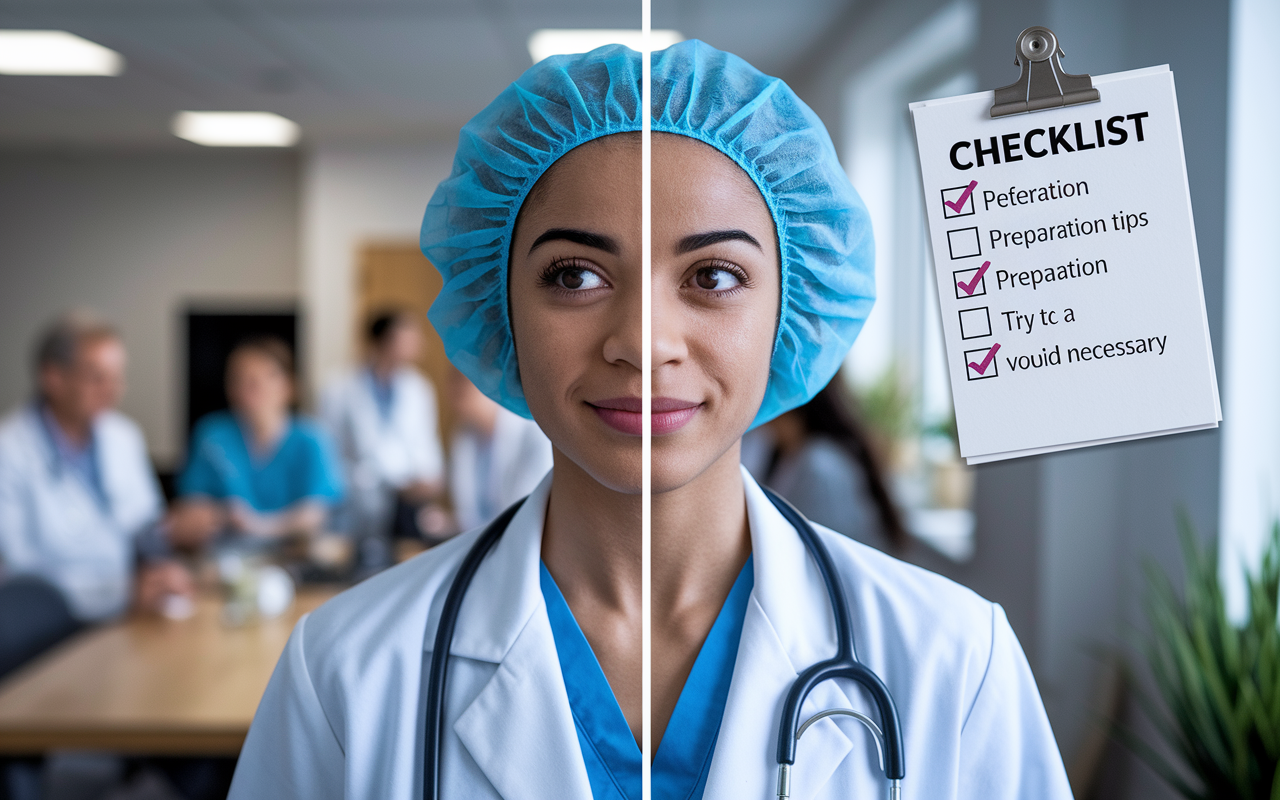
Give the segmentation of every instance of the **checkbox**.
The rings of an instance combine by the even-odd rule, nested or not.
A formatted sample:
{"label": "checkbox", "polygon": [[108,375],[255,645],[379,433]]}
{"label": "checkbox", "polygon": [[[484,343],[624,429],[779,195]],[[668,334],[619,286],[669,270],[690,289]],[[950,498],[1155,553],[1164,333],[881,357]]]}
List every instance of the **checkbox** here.
{"label": "checkbox", "polygon": [[958,229],[947,232],[950,255],[951,260],[973,257],[981,254],[978,228],[974,227]]}
{"label": "checkbox", "polygon": [[974,190],[977,184],[976,180],[964,186],[954,187],[941,190],[944,219],[949,219],[973,215],[976,210],[976,202],[974,198]]}
{"label": "checkbox", "polygon": [[[953,272],[953,283],[956,299],[961,300],[982,296],[986,294],[985,279],[985,272],[979,277],[982,267],[969,268],[971,269],[957,270]],[[975,288],[973,281],[977,276],[977,283]],[[973,290],[968,292],[963,290],[970,288]]]}
{"label": "checkbox", "polygon": [[988,307],[978,307],[959,311],[959,318],[961,334],[961,338],[966,340],[990,336],[992,332]]}
{"label": "checkbox", "polygon": [[992,346],[965,351],[963,355],[966,363],[966,374],[969,381],[993,378],[998,376],[998,366],[996,355],[1000,349],[1001,345],[997,343]]}

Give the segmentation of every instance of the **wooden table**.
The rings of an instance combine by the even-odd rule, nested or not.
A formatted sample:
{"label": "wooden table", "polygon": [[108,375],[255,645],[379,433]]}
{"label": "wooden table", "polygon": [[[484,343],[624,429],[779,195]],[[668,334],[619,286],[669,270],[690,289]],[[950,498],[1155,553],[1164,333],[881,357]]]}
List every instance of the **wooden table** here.
{"label": "wooden table", "polygon": [[36,754],[55,749],[89,749],[131,754],[237,755],[272,671],[298,618],[335,594],[335,589],[303,588],[291,609],[279,618],[232,628],[220,621],[221,599],[202,596],[193,617],[183,621],[136,617],[81,633],[0,682],[0,754]]}

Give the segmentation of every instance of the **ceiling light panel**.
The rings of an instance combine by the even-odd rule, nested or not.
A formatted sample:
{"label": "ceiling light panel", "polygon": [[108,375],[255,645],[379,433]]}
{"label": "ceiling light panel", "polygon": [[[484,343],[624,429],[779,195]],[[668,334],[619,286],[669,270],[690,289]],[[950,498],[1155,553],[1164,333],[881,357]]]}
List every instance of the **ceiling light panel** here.
{"label": "ceiling light panel", "polygon": [[124,69],[124,59],[119,53],[66,31],[56,30],[0,30],[0,74],[36,76],[118,76]]}
{"label": "ceiling light panel", "polygon": [[[528,40],[530,55],[535,63],[553,55],[584,53],[608,44],[623,44],[638,52],[643,46],[643,35],[640,30],[618,29],[541,29],[533,33]],[[660,50],[682,41],[684,37],[675,30],[651,30],[650,46],[654,50]]]}
{"label": "ceiling light panel", "polygon": [[173,118],[172,131],[177,136],[200,145],[230,147],[290,147],[298,141],[300,131],[296,123],[284,117],[268,112],[204,112],[182,111]]}

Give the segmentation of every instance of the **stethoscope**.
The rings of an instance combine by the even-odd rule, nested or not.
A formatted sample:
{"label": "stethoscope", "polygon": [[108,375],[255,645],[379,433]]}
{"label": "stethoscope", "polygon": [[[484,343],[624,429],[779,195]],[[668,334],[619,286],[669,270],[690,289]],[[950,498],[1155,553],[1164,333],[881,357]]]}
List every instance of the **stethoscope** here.
{"label": "stethoscope", "polygon": [[[810,726],[828,716],[851,716],[865,726],[875,739],[880,765],[890,783],[889,800],[900,800],[905,770],[901,726],[895,702],[881,678],[857,660],[849,611],[830,554],[809,522],[786,501],[768,489],[761,487],[786,520],[794,527],[816,563],[827,592],[836,627],[838,647],[834,657],[811,666],[799,675],[788,691],[783,707],[777,746],[778,777],[777,796],[781,800],[790,797],[791,772],[799,739]],[[449,659],[435,656],[449,653],[463,598],[481,562],[501,537],[524,501],[518,501],[487,526],[462,562],[446,597],[436,633],[426,693],[423,800],[438,800],[442,733],[444,722],[444,701]],[[880,723],[852,709],[827,709],[800,723],[801,706],[817,683],[836,678],[852,679],[868,693],[877,708]]]}

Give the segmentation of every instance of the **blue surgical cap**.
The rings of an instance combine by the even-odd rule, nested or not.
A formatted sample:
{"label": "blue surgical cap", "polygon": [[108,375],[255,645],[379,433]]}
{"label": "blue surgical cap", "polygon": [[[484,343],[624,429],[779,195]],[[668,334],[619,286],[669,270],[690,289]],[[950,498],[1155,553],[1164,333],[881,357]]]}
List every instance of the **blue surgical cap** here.
{"label": "blue surgical cap", "polygon": [[[652,54],[652,130],[695,138],[726,154],[754,180],[774,220],[781,261],[781,302],[767,390],[754,424],[759,424],[808,401],[831,380],[866,319],[874,298],[874,252],[869,215],[840,165],[826,129],[813,111],[781,80],[767,76],[739,58],[692,39]],[[641,55],[617,44],[585,54],[547,58],[529,69],[462,129],[451,176],[438,186],[427,207],[421,231],[421,250],[443,275],[444,284],[429,314],[453,363],[486,394],[517,414],[531,416],[520,383],[507,299],[509,253],[517,215],[531,187],[558,158],[579,145],[615,133],[640,131]]]}

